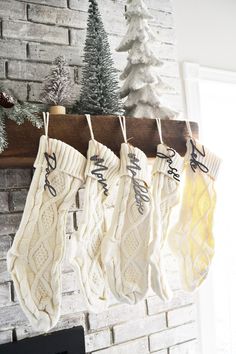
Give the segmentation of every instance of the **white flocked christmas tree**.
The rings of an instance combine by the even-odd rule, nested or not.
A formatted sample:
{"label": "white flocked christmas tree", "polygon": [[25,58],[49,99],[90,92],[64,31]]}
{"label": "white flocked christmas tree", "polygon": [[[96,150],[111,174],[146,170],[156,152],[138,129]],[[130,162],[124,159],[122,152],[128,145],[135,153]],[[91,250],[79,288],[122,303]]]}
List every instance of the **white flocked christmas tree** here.
{"label": "white flocked christmas tree", "polygon": [[174,91],[171,87],[163,82],[160,77],[160,68],[164,63],[157,57],[157,49],[160,44],[155,34],[150,27],[148,23],[152,18],[143,0],[127,0],[127,10],[125,14],[127,20],[128,28],[126,33],[117,50],[119,52],[128,52],[127,65],[120,77],[124,82],[120,92],[121,98],[126,98],[124,103],[126,115],[139,118],[144,117],[153,118],[170,119],[175,117],[176,113],[169,108],[163,105],[163,101],[162,94]]}

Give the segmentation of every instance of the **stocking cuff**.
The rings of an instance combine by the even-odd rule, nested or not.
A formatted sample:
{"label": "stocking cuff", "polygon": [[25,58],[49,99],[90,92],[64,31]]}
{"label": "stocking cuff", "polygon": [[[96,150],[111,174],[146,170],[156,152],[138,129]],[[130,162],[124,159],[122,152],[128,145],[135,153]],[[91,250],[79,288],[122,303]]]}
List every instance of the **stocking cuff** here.
{"label": "stocking cuff", "polygon": [[192,141],[192,139],[188,139],[187,142],[187,148],[186,159],[190,164],[193,170],[200,170],[203,172],[207,173],[211,178],[216,179],[219,169],[221,163],[221,159],[196,140]]}
{"label": "stocking cuff", "polygon": [[121,162],[120,172],[120,176],[126,175],[145,181],[149,186],[150,178],[150,177],[148,173],[148,160],[146,155],[139,149],[128,144],[124,143],[121,146],[120,156]]}
{"label": "stocking cuff", "polygon": [[[63,142],[59,140],[49,138],[48,140],[43,134],[40,139],[38,153],[34,165],[35,168],[39,166],[43,167],[43,169],[46,169],[48,165],[44,153],[47,152],[51,156],[55,154],[56,158],[56,168],[62,172],[66,173],[74,177],[84,180],[84,173],[86,162],[86,158],[82,154],[72,147]],[[50,161],[55,166],[55,162],[49,158],[49,163]]]}
{"label": "stocking cuff", "polygon": [[163,144],[159,144],[157,147],[157,155],[154,163],[153,170],[153,174],[157,173],[155,172],[160,172],[167,175],[168,176],[173,178],[177,181],[179,181],[183,167],[183,158],[173,149]]}
{"label": "stocking cuff", "polygon": [[[99,167],[103,168],[105,169],[101,172],[109,183],[118,175],[119,168],[120,164],[120,160],[119,159],[109,148],[95,140],[90,140],[89,142],[89,146],[87,154],[87,163],[85,173],[86,177],[87,175],[94,178],[96,177],[92,173],[93,170],[99,169]],[[95,159],[97,158],[102,160],[100,161]],[[98,164],[100,165],[96,165],[96,162],[100,163]]]}

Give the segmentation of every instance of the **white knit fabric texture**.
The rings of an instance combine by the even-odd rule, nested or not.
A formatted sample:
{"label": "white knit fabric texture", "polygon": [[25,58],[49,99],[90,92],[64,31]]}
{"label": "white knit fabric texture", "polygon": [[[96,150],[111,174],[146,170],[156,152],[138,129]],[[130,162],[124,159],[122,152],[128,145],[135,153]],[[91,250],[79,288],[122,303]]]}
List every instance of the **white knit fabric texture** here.
{"label": "white knit fabric texture", "polygon": [[88,310],[94,312],[100,312],[107,308],[109,303],[108,292],[103,266],[101,260],[101,243],[107,231],[106,227],[105,212],[105,202],[113,195],[117,183],[120,164],[119,158],[107,147],[94,140],[90,140],[87,155],[87,164],[85,174],[86,181],[84,195],[84,206],[81,223],[79,224],[78,229],[72,236],[71,253],[71,264],[76,272],[80,290],[83,294]]}
{"label": "white knit fabric texture", "polygon": [[183,166],[183,160],[177,152],[163,144],[159,144],[157,148],[157,156],[153,167],[152,176],[152,189],[153,203],[152,220],[153,224],[152,231],[152,241],[150,247],[151,279],[152,288],[157,295],[164,301],[169,301],[172,297],[172,292],[167,280],[164,261],[163,253],[168,234],[173,207],[177,205],[179,201],[179,187],[180,177]]}
{"label": "white knit fabric texture", "polygon": [[[76,150],[63,142],[53,139],[48,139],[43,135],[40,140],[38,155],[34,164],[35,170],[27,198],[23,215],[19,229],[17,232],[12,246],[8,253],[8,268],[11,274],[14,284],[18,299],[23,310],[33,327],[38,331],[47,331],[51,328],[56,325],[60,314],[61,296],[61,263],[63,258],[65,245],[65,230],[67,214],[69,208],[73,202],[75,195],[83,180],[86,159]],[[48,188],[44,188],[45,184],[45,173],[48,166],[44,155],[45,151],[51,154],[55,153],[57,164],[56,169],[52,170],[48,177],[49,184],[56,190],[56,196],[51,195]]]}
{"label": "white knit fabric texture", "polygon": [[148,289],[148,279],[149,271],[148,251],[151,223],[151,196],[149,192],[148,163],[145,154],[140,150],[128,144],[124,143],[121,147],[120,157],[121,162],[119,187],[110,229],[102,245],[102,259],[104,264],[109,285],[112,292],[118,301],[127,303],[134,304],[143,299]]}
{"label": "white knit fabric texture", "polygon": [[182,277],[182,284],[184,289],[188,291],[193,291],[198,288],[207,276],[214,253],[213,221],[214,211],[216,203],[216,193],[214,187],[214,181],[218,172],[221,160],[215,155],[198,142],[188,138],[187,145],[187,150],[185,158],[185,180],[181,208],[178,222],[171,231],[169,239],[171,248],[180,261],[180,269]]}

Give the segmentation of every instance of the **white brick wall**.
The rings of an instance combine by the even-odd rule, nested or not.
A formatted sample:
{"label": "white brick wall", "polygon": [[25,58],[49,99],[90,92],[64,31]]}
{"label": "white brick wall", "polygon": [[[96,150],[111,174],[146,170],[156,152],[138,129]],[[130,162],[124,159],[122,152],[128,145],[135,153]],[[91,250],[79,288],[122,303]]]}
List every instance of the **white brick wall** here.
{"label": "white brick wall", "polygon": [[181,343],[185,342],[192,339],[195,339],[197,335],[196,324],[195,322],[191,323],[180,326],[166,330],[163,331],[158,333],[153,334],[149,337],[150,339],[150,350],[152,351],[156,350],[160,350],[163,348],[167,348],[175,345]]}
{"label": "white brick wall", "polygon": [[[168,276],[175,291],[173,300],[165,304],[151,292],[149,298],[134,306],[116,304],[106,311],[99,314],[87,313],[82,296],[77,288],[75,276],[66,257],[63,264],[63,287],[62,316],[55,330],[81,325],[85,328],[87,353],[98,354],[195,354],[196,336],[194,297],[179,290],[180,285],[175,263],[168,255],[167,264],[169,269]],[[13,89],[17,97],[23,100],[38,102],[42,78],[47,72],[54,57],[63,53],[69,62],[71,72],[75,82],[75,89],[79,92],[80,85],[83,48],[85,34],[88,0],[1,0],[0,17],[2,28],[0,35],[0,79],[8,87]],[[0,344],[39,334],[33,331],[19,306],[6,265],[6,255],[19,224],[31,178],[31,171],[28,169],[0,170]],[[166,97],[175,109],[182,109],[181,102],[178,66],[175,57],[175,44],[171,0],[146,0],[154,19],[151,24],[153,29],[158,35],[161,42],[160,57],[164,59],[166,64],[161,73],[167,82],[175,88],[176,92]],[[109,39],[116,68],[120,72],[126,64],[126,53],[117,53],[115,50],[126,30],[123,16],[125,0],[98,0]],[[83,190],[80,190],[68,217],[66,241],[69,246],[70,235],[79,225],[83,204]]]}

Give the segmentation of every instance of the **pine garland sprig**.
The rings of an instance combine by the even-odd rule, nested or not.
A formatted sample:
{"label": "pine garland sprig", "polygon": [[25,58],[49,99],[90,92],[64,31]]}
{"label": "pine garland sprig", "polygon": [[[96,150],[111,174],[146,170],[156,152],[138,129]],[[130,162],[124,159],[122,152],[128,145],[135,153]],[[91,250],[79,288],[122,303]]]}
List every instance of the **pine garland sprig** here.
{"label": "pine garland sprig", "polygon": [[[8,143],[7,145],[7,138],[5,128],[5,119],[2,115],[1,117],[1,112],[0,113],[0,153],[4,151],[7,147]],[[0,109],[1,110],[1,106]]]}
{"label": "pine garland sprig", "polygon": [[27,102],[18,101],[11,109],[5,109],[5,113],[7,118],[12,120],[15,121],[18,125],[23,124],[25,120],[28,120],[34,126],[38,128],[41,128],[43,124],[42,120],[37,114],[40,110],[36,105],[31,103]]}
{"label": "pine garland sprig", "polygon": [[28,120],[34,126],[38,128],[41,128],[43,124],[42,118],[36,114],[40,112],[39,106],[38,108],[35,104],[33,104],[28,102],[16,101],[16,102],[12,108],[5,108],[1,106],[0,107],[0,153],[4,151],[7,147],[8,146],[7,135],[5,128],[5,125],[6,119],[11,119],[11,120],[16,122],[16,124],[20,125],[24,123],[24,121]]}

